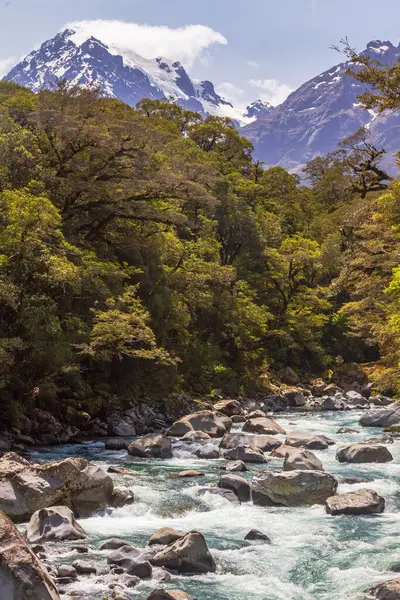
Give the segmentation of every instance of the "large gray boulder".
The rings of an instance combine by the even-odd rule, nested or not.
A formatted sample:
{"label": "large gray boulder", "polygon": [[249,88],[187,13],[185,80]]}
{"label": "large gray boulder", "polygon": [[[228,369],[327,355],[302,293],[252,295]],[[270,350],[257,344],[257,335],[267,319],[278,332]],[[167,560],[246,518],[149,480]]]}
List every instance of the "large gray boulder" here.
{"label": "large gray boulder", "polygon": [[272,419],[265,417],[259,417],[257,418],[251,418],[246,421],[243,427],[243,432],[246,432],[260,434],[269,435],[286,434],[285,430],[277,423]]}
{"label": "large gray boulder", "polygon": [[386,581],[373,588],[368,591],[368,597],[377,599],[378,600],[400,600],[400,578],[399,578]]}
{"label": "large gray boulder", "polygon": [[239,432],[232,432],[224,435],[219,446],[222,449],[230,449],[235,448],[240,445],[257,447],[263,451],[270,451],[280,446],[282,443],[273,436],[261,435]]}
{"label": "large gray boulder", "polygon": [[177,540],[181,538],[184,534],[171,528],[165,527],[156,531],[150,538],[147,545],[168,545],[173,543]]}
{"label": "large gray boulder", "polygon": [[175,542],[162,550],[152,558],[153,565],[166,567],[168,569],[176,570],[180,573],[200,573],[215,572],[216,566],[207,546],[204,536],[199,532],[195,531],[191,531]]}
{"label": "large gray boulder", "polygon": [[358,392],[353,390],[349,390],[351,391],[346,392],[345,396],[346,400],[346,403],[351,406],[363,406],[369,404],[369,403],[368,399]]}
{"label": "large gray boulder", "polygon": [[225,489],[218,487],[213,487],[209,486],[207,487],[198,488],[197,493],[198,496],[204,496],[205,494],[209,494],[221,497],[228,501],[234,505],[240,505],[241,502],[235,492],[230,489]]}
{"label": "large gray boulder", "polygon": [[261,449],[253,446],[247,446],[239,445],[234,448],[224,451],[224,458],[231,461],[240,461],[252,463],[263,463],[267,462],[263,452]]}
{"label": "large gray boulder", "polygon": [[221,437],[231,429],[232,425],[232,420],[227,416],[219,412],[204,410],[184,416],[173,424],[168,431],[168,436],[178,437],[182,437],[190,431],[202,431],[213,437]]}
{"label": "large gray boulder", "polygon": [[356,463],[384,463],[392,461],[393,457],[389,450],[384,445],[365,443],[353,443],[345,446],[339,449],[336,454],[336,457],[339,462]]}
{"label": "large gray boulder", "polygon": [[310,450],[326,449],[331,445],[335,445],[335,441],[328,437],[323,435],[313,435],[309,433],[299,432],[295,431],[289,433],[285,441],[285,445],[289,446],[300,447],[306,448]]}
{"label": "large gray boulder", "polygon": [[387,407],[377,410],[369,411],[361,417],[359,421],[360,425],[367,427],[383,427],[400,424],[400,404],[396,402]]}
{"label": "large gray boulder", "polygon": [[232,490],[237,496],[241,502],[246,502],[250,501],[251,494],[251,490],[249,482],[244,478],[237,475],[226,474],[221,476],[218,485],[220,488]]}
{"label": "large gray boulder", "polygon": [[217,446],[215,444],[211,443],[207,443],[202,446],[195,451],[195,455],[199,458],[204,459],[215,459],[219,458],[219,450]]}
{"label": "large gray boulder", "polygon": [[149,561],[148,561],[144,550],[135,548],[129,545],[125,545],[113,551],[108,558],[108,564],[123,567],[128,574],[136,576],[140,578],[149,578],[152,574],[152,567]]}
{"label": "large gray boulder", "polygon": [[125,450],[128,448],[129,442],[127,439],[119,438],[110,438],[106,440],[105,445],[105,449],[108,450],[114,450],[116,451]]}
{"label": "large gray boulder", "polygon": [[32,516],[27,526],[26,537],[29,543],[34,544],[59,541],[84,539],[87,537],[82,527],[76,521],[73,513],[67,506],[55,506],[53,507],[45,508],[35,512]]}
{"label": "large gray boulder", "polygon": [[346,402],[344,401],[344,397],[339,394],[336,396],[323,396],[321,404],[320,409],[324,411],[340,411],[345,410],[346,406]]}
{"label": "large gray boulder", "polygon": [[167,459],[173,457],[172,451],[171,440],[165,435],[157,433],[151,433],[140,438],[128,445],[128,453],[132,456],[142,458],[156,458]]}
{"label": "large gray boulder", "polygon": [[311,470],[324,471],[322,463],[311,451],[304,449],[298,449],[296,452],[287,456],[284,461],[283,467],[283,471],[304,470],[312,471]]}
{"label": "large gray boulder", "polygon": [[15,521],[21,521],[28,520],[35,511],[52,506],[68,506],[77,517],[85,517],[104,509],[108,506],[112,505],[114,490],[112,478],[99,467],[81,458],[70,458],[60,461],[38,464],[32,464],[23,458],[13,453],[9,453],[0,458],[0,508]]}
{"label": "large gray boulder", "polygon": [[229,417],[236,415],[240,415],[242,412],[242,408],[240,403],[236,400],[230,399],[222,400],[216,403],[213,407],[214,411],[221,413]]}
{"label": "large gray boulder", "polygon": [[282,395],[287,399],[289,407],[303,407],[306,403],[306,398],[302,390],[295,387],[290,387],[283,390]]}
{"label": "large gray boulder", "polygon": [[368,489],[362,489],[353,492],[335,495],[327,499],[325,503],[326,513],[333,515],[360,515],[378,513],[383,513],[385,506],[385,502],[384,498],[378,495],[374,490]]}
{"label": "large gray boulder", "polygon": [[282,505],[283,506],[298,506],[324,503],[326,499],[335,494],[337,489],[338,483],[336,479],[331,475],[322,471],[300,471],[302,470],[284,472],[276,471],[265,471],[259,473],[253,478],[252,485],[252,495],[254,504],[264,506]]}
{"label": "large gray boulder", "polygon": [[9,518],[4,513],[0,512],[0,598],[7,600],[61,600],[54,583],[46,569],[39,561]]}

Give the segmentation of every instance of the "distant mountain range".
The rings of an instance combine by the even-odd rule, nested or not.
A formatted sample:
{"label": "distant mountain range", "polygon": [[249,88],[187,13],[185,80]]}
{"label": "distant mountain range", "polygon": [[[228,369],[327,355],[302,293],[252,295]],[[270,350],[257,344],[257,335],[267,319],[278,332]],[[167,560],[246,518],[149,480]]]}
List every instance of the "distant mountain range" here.
{"label": "distant mountain range", "polygon": [[[378,115],[360,108],[357,96],[366,88],[345,73],[349,63],[344,62],[336,65],[302,85],[279,106],[275,107],[258,99],[243,111],[234,106],[217,93],[212,82],[192,80],[180,62],[161,57],[152,59],[144,58],[135,52],[119,49],[118,45],[108,46],[83,30],[75,28],[65,30],[44,43],[13,68],[4,78],[37,91],[43,87],[52,87],[59,81],[65,79],[78,86],[97,85],[105,96],[118,98],[132,106],[143,98],[171,99],[183,107],[204,115],[229,116],[254,144],[256,157],[268,166],[281,165],[293,171],[300,171],[303,165],[314,157],[335,150],[339,142],[363,126],[367,127],[378,144],[387,149],[386,166],[393,170],[393,154],[400,149],[400,114]],[[369,43],[365,52],[385,63],[394,64],[400,57],[400,46],[376,40]]]}

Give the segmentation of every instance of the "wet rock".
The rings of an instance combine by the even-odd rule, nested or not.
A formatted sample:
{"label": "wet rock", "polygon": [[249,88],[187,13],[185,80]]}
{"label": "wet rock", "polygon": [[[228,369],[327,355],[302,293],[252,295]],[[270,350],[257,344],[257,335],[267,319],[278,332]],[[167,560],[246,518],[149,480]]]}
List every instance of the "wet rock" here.
{"label": "wet rock", "polygon": [[122,546],[129,545],[127,542],[118,538],[109,538],[111,539],[105,541],[100,547],[100,550],[113,550],[121,548]]}
{"label": "wet rock", "polygon": [[176,473],[171,473],[170,476],[172,478],[190,478],[201,477],[205,476],[205,473],[199,471],[193,470],[186,470],[188,471],[183,471]]}
{"label": "wet rock", "polygon": [[195,531],[191,531],[175,542],[164,549],[155,556],[152,561],[155,566],[162,566],[168,569],[176,570],[180,573],[200,573],[215,572],[216,566],[207,546],[204,536],[199,532]]}
{"label": "wet rock", "polygon": [[154,589],[151,593],[147,598],[147,600],[196,600],[194,597],[181,590],[166,590],[161,588],[159,589]]}
{"label": "wet rock", "polygon": [[293,387],[292,388],[288,388],[283,391],[282,394],[287,400],[289,407],[303,407],[306,403],[306,399],[303,393],[303,390]]}
{"label": "wet rock", "polygon": [[204,459],[215,459],[219,458],[219,451],[218,447],[211,443],[207,443],[199,448],[195,451],[195,455],[199,458]]}
{"label": "wet rock", "polygon": [[76,521],[73,513],[67,506],[56,506],[45,508],[35,512],[32,516],[27,526],[26,535],[28,542],[35,544],[42,542],[71,540],[84,539],[87,537],[82,527]]}
{"label": "wet rock", "polygon": [[367,399],[361,394],[360,393],[353,390],[349,390],[351,391],[346,392],[345,396],[346,400],[346,403],[353,406],[357,405],[361,405],[361,406],[365,405],[369,403]]}
{"label": "wet rock", "polygon": [[80,545],[76,546],[71,546],[71,550],[78,553],[79,554],[85,554],[89,552],[89,548],[87,546],[83,546]]}
{"label": "wet rock", "polygon": [[169,545],[173,543],[184,535],[184,533],[175,530],[167,527],[158,530],[151,536],[148,542],[148,545]]}
{"label": "wet rock", "polygon": [[390,571],[395,572],[400,572],[400,564],[396,564],[392,565],[389,569]]}
{"label": "wet rock", "polygon": [[341,479],[341,483],[351,485],[355,484],[368,483],[370,480],[366,478],[360,477],[344,477]]}
{"label": "wet rock", "polygon": [[336,432],[336,434],[355,434],[360,432],[360,430],[351,428],[341,427],[343,428],[339,428]]}
{"label": "wet rock", "polygon": [[240,415],[242,411],[241,404],[236,400],[229,399],[227,400],[222,400],[216,403],[213,407],[214,411],[219,412],[229,417],[236,415]]}
{"label": "wet rock", "polygon": [[142,473],[123,467],[112,466],[108,467],[107,472],[114,474],[133,476],[139,475]]}
{"label": "wet rock", "polygon": [[386,408],[370,411],[361,417],[359,421],[360,425],[367,427],[385,427],[393,425],[400,425],[400,403],[394,403]]}
{"label": "wet rock", "polygon": [[297,447],[285,445],[284,443],[277,448],[273,450],[270,452],[269,456],[276,458],[286,458],[286,456],[291,455],[297,453],[298,449]]}
{"label": "wet rock", "polygon": [[363,489],[352,492],[333,496],[327,499],[325,503],[326,513],[333,515],[360,515],[378,513],[383,513],[385,506],[385,500],[373,490],[369,489]]}
{"label": "wet rock", "polygon": [[392,580],[386,581],[375,587],[366,591],[370,596],[378,600],[400,600],[400,579],[398,578]]}
{"label": "wet rock", "polygon": [[53,600],[59,600],[59,595],[54,583],[49,574],[29,547],[15,526],[5,514],[0,511],[0,554],[1,558],[0,566],[1,597],[5,600]]}
{"label": "wet rock", "polygon": [[108,564],[120,566],[124,568],[129,575],[134,575],[142,579],[151,577],[152,569],[150,562],[145,557],[144,551],[142,549],[138,549],[131,546],[126,545],[113,551],[108,558]]}
{"label": "wet rock", "polygon": [[336,458],[339,462],[356,463],[384,463],[392,461],[393,458],[387,447],[376,444],[356,443],[354,444],[350,444],[339,449],[336,454]]}
{"label": "wet rock", "polygon": [[72,563],[72,565],[78,574],[84,575],[95,574],[97,573],[97,569],[96,567],[92,562],[88,561],[81,560],[77,560]]}
{"label": "wet rock", "polygon": [[246,465],[243,461],[239,460],[236,461],[228,462],[225,468],[227,470],[225,471],[234,472],[244,472],[248,470]]}
{"label": "wet rock", "polygon": [[243,432],[255,433],[260,434],[268,435],[285,434],[285,430],[277,423],[273,420],[265,417],[260,417],[258,418],[252,418],[246,421],[243,427]]}
{"label": "wet rock", "polygon": [[369,400],[370,404],[377,406],[388,406],[392,404],[393,404],[393,399],[389,397],[381,395],[382,394],[377,394],[377,395],[370,397]]}
{"label": "wet rock", "polygon": [[268,543],[272,543],[271,539],[265,534],[255,529],[251,529],[246,535],[244,539],[246,540],[257,541],[262,541]]}
{"label": "wet rock", "polygon": [[73,566],[69,565],[59,565],[57,568],[57,573],[58,577],[63,578],[70,578],[72,581],[77,579],[78,575],[78,574],[76,570]]}
{"label": "wet rock", "polygon": [[121,507],[133,504],[134,500],[134,493],[130,490],[123,490],[118,488],[114,489],[110,503],[110,506],[117,508],[121,508]]}
{"label": "wet rock", "polygon": [[303,449],[296,452],[287,456],[284,461],[283,468],[284,471],[304,470],[309,471],[313,470],[320,471],[324,471],[323,466],[321,461],[311,451]]}
{"label": "wet rock", "polygon": [[146,435],[128,445],[128,452],[131,456],[143,458],[159,458],[163,459],[172,458],[171,440],[163,434],[153,433]]}
{"label": "wet rock", "polygon": [[267,462],[262,450],[256,447],[252,446],[247,446],[239,445],[234,448],[225,451],[224,456],[226,459],[235,461],[238,460],[245,462],[258,463],[263,463]]}
{"label": "wet rock", "polygon": [[131,575],[125,575],[122,580],[125,587],[126,586],[128,588],[132,588],[139,584],[141,580],[140,579],[139,577]]}
{"label": "wet rock", "polygon": [[232,423],[231,419],[222,413],[218,412],[204,410],[184,416],[173,424],[168,431],[168,436],[182,437],[187,433],[191,431],[202,431],[213,437],[221,437],[231,429]]}
{"label": "wet rock", "polygon": [[171,580],[172,578],[171,574],[163,568],[153,568],[153,579],[154,579],[159,582],[167,582]]}
{"label": "wet rock", "polygon": [[222,449],[233,449],[240,445],[257,447],[263,451],[270,451],[280,446],[281,442],[272,436],[254,434],[238,432],[233,432],[224,435],[219,446]]}
{"label": "wet rock", "polygon": [[299,432],[290,432],[287,437],[285,441],[285,445],[297,447],[301,447],[306,448],[311,450],[316,449],[327,449],[330,445],[334,445],[335,441],[328,437],[323,435],[311,435],[307,433]]}
{"label": "wet rock", "polygon": [[190,431],[184,435],[181,439],[185,441],[190,441],[197,442],[203,440],[211,440],[211,436],[208,434],[202,431]]}
{"label": "wet rock", "polygon": [[267,415],[264,411],[260,410],[256,410],[251,412],[247,415],[246,420],[258,418],[266,418],[267,416]]}
{"label": "wet rock", "polygon": [[197,495],[202,496],[208,493],[210,494],[219,496],[229,501],[232,505],[237,505],[241,504],[239,499],[235,492],[230,489],[225,489],[217,487],[205,487],[197,489]]}
{"label": "wet rock", "polygon": [[244,478],[237,475],[222,475],[220,479],[218,484],[219,488],[231,490],[234,492],[241,502],[249,502],[251,494],[250,485],[248,481]]}
{"label": "wet rock", "polygon": [[346,404],[343,400],[341,396],[337,397],[331,396],[329,395],[322,398],[322,402],[320,408],[323,411],[340,411],[345,410]]}
{"label": "wet rock", "polygon": [[232,419],[232,423],[244,423],[246,419],[244,415],[234,415],[230,418]]}
{"label": "wet rock", "polygon": [[45,548],[43,545],[37,544],[33,544],[32,546],[31,544],[31,549],[35,554],[44,553],[45,553]]}
{"label": "wet rock", "polygon": [[273,471],[262,471],[253,478],[252,485],[252,495],[254,504],[264,506],[278,505],[289,506],[296,506],[316,504],[321,504],[328,498],[336,493],[338,483],[336,479],[331,475],[322,471],[298,471],[285,472]]}
{"label": "wet rock", "polygon": [[111,438],[105,441],[105,449],[108,450],[113,450],[117,451],[121,450],[125,450],[128,448],[129,442],[128,440],[120,438]]}

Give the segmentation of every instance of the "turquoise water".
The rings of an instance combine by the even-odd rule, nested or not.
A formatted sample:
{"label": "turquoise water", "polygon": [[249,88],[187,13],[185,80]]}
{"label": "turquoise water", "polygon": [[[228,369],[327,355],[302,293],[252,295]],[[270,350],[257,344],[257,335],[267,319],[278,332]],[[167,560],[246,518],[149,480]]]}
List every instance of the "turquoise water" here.
{"label": "turquoise water", "polygon": [[[336,448],[341,445],[379,435],[380,430],[359,428],[360,434],[336,435],[338,427],[358,427],[359,412],[312,414],[285,414],[275,419],[288,431],[302,431],[328,435],[337,441],[337,445],[315,453],[321,460],[326,471],[339,476],[363,476],[373,480],[369,484],[340,485],[338,491],[343,492],[365,487],[373,488],[386,499],[386,511],[381,515],[365,517],[330,517],[320,505],[304,508],[264,508],[245,504],[234,506],[224,499],[210,494],[200,497],[196,495],[197,487],[218,481],[221,472],[218,468],[224,460],[199,460],[180,442],[174,449],[174,458],[170,460],[134,461],[124,452],[105,452],[102,442],[44,449],[32,454],[35,459],[50,460],[72,455],[83,456],[107,468],[110,464],[128,467],[141,473],[132,477],[113,476],[117,485],[133,491],[136,499],[134,505],[79,521],[89,536],[89,542],[93,549],[89,557],[104,567],[106,554],[97,550],[103,540],[113,536],[120,537],[137,546],[143,546],[154,531],[166,525],[182,531],[199,530],[204,534],[217,564],[217,573],[191,577],[176,576],[165,586],[184,590],[200,600],[356,600],[363,597],[362,590],[397,575],[386,571],[392,564],[400,562],[400,442],[388,446],[394,457],[393,462],[385,464],[345,465],[335,461]],[[78,590],[99,599],[107,581],[106,575],[102,584],[95,584],[95,578],[88,578],[70,586],[69,591]],[[274,541],[271,545],[243,542],[244,535],[253,527],[264,532]],[[200,479],[171,479],[168,475],[172,472],[191,468],[203,471],[207,475]],[[146,593],[158,585],[148,580],[126,593],[133,598],[146,598]],[[272,459],[266,468],[281,468],[281,459]],[[260,466],[254,465],[249,468],[255,472]],[[251,472],[244,475],[250,478]]]}

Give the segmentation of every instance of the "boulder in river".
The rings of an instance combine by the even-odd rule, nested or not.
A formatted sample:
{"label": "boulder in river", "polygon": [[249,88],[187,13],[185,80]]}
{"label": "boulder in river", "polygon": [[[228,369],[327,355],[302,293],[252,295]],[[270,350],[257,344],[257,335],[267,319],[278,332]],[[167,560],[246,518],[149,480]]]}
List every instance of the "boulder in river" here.
{"label": "boulder in river", "polygon": [[374,598],[378,600],[400,600],[400,578],[395,578],[384,582],[373,588],[366,591],[370,597]]}
{"label": "boulder in river", "polygon": [[158,458],[165,459],[172,458],[172,453],[171,440],[165,435],[157,433],[150,433],[132,442],[128,447],[128,453],[132,456],[142,458]]}
{"label": "boulder in river", "polygon": [[389,450],[384,446],[378,444],[358,443],[347,445],[339,449],[336,454],[336,457],[339,462],[356,463],[384,463],[392,461],[393,457]]}
{"label": "boulder in river", "polygon": [[186,478],[203,477],[204,477],[206,473],[195,470],[186,470],[184,471],[172,473],[170,475],[171,478],[182,479]]}
{"label": "boulder in river", "polygon": [[198,488],[197,493],[198,496],[203,496],[208,493],[212,495],[219,496],[230,502],[231,504],[236,505],[242,504],[235,492],[231,489],[225,489],[218,487],[213,487],[209,486],[207,487]]}
{"label": "boulder in river", "polygon": [[150,563],[146,558],[145,551],[142,549],[135,548],[129,545],[125,545],[113,551],[108,558],[108,564],[123,567],[128,574],[136,576],[143,579],[151,577],[152,571],[152,567]]}
{"label": "boulder in river", "polygon": [[242,411],[241,403],[236,400],[230,399],[226,400],[221,400],[215,404],[214,403],[213,409],[217,412],[219,412],[229,417],[236,415],[241,415]]}
{"label": "boulder in river", "polygon": [[165,527],[156,531],[150,538],[147,545],[168,545],[173,543],[177,540],[181,538],[184,534],[171,528]]}
{"label": "boulder in river", "polygon": [[232,432],[224,435],[219,446],[222,449],[230,449],[235,448],[240,445],[245,446],[253,446],[265,451],[270,451],[280,446],[282,443],[273,436],[261,435],[239,432]]}
{"label": "boulder in river", "polygon": [[251,490],[249,482],[244,478],[237,475],[226,474],[221,476],[218,485],[220,488],[232,490],[238,497],[241,502],[246,502],[250,501],[251,494]]}
{"label": "boulder in river", "polygon": [[335,494],[337,489],[338,483],[335,477],[323,471],[291,471],[285,472],[264,470],[256,474],[252,482],[252,495],[254,504],[264,506],[282,505],[285,506],[298,506],[324,503],[326,499]]}
{"label": "boulder in river", "polygon": [[255,541],[262,541],[268,543],[272,543],[270,538],[265,534],[255,529],[251,529],[246,535],[244,539],[246,540]]}
{"label": "boulder in river", "polygon": [[275,449],[270,452],[270,456],[276,458],[281,458],[285,459],[287,455],[291,455],[297,452],[298,448],[293,446],[289,446],[284,444],[281,445]]}
{"label": "boulder in river", "polygon": [[309,450],[303,449],[297,449],[297,451],[287,456],[284,461],[283,468],[284,471],[302,470],[311,470],[324,471],[323,466],[321,461],[317,457],[314,453]]}
{"label": "boulder in river", "polygon": [[325,503],[326,513],[333,515],[361,515],[377,513],[383,513],[385,506],[385,502],[384,498],[378,495],[374,490],[368,489],[362,489],[353,492],[335,495],[327,499]]}
{"label": "boulder in river", "polygon": [[129,545],[127,542],[118,538],[111,538],[102,543],[101,547],[100,545],[100,550],[115,550],[121,548],[122,546]]}
{"label": "boulder in river", "polygon": [[244,432],[268,435],[285,434],[285,430],[277,423],[272,419],[264,417],[257,418],[248,419],[245,423],[243,427]]}
{"label": "boulder in river", "polygon": [[244,462],[255,463],[263,463],[267,462],[267,461],[262,450],[254,446],[245,446],[241,444],[233,448],[229,449],[224,452],[224,457],[230,461],[234,460],[235,461],[239,460]]}
{"label": "boulder in river", "polygon": [[228,417],[220,412],[204,410],[189,414],[181,418],[172,425],[168,431],[168,435],[174,437],[182,437],[189,432],[194,431],[202,431],[213,437],[221,437],[231,429],[232,425],[232,420]]}
{"label": "boulder in river", "polygon": [[46,569],[39,561],[34,552],[30,549],[13,523],[4,513],[0,512],[0,595],[5,600],[57,600],[61,600],[54,583]]}
{"label": "boulder in river", "polygon": [[27,520],[35,511],[52,506],[69,506],[77,517],[84,517],[103,509],[112,504],[114,488],[112,479],[99,467],[81,458],[69,458],[59,461],[40,464],[32,464],[23,458],[13,453],[6,453],[0,460],[0,508],[14,520],[19,521]]}
{"label": "boulder in river", "polygon": [[285,441],[285,445],[289,446],[300,447],[306,448],[310,450],[320,450],[328,448],[330,445],[334,445],[335,441],[327,436],[321,435],[311,435],[308,433],[298,432],[294,431],[289,433]]}
{"label": "boulder in river", "polygon": [[289,407],[303,407],[306,403],[306,399],[302,389],[294,387],[290,387],[283,390],[282,394],[286,399],[288,403]]}
{"label": "boulder in river", "polygon": [[194,597],[181,590],[161,589],[154,589],[151,593],[147,598],[147,600],[196,600]]}
{"label": "boulder in river", "polygon": [[195,451],[195,455],[199,458],[204,459],[215,459],[219,458],[219,450],[217,446],[215,444],[211,443],[207,443],[199,448]]}
{"label": "boulder in river", "polygon": [[400,425],[400,404],[396,402],[385,408],[369,411],[361,417],[359,421],[360,425],[367,427],[385,427],[393,425]]}
{"label": "boulder in river", "polygon": [[181,439],[185,441],[190,441],[197,442],[203,440],[210,440],[211,436],[208,434],[202,431],[190,431],[184,435]]}
{"label": "boulder in river", "polygon": [[32,516],[27,526],[26,535],[28,542],[32,544],[70,540],[84,539],[87,537],[82,527],[76,521],[73,513],[67,506],[55,506],[53,507],[45,508],[35,512]]}
{"label": "boulder in river", "polygon": [[73,562],[72,565],[78,574],[85,575],[96,574],[97,572],[97,568],[91,561],[81,560],[80,559]]}
{"label": "boulder in river", "polygon": [[248,469],[246,465],[243,461],[239,460],[234,461],[228,462],[225,468],[227,472],[246,472]]}
{"label": "boulder in river", "polygon": [[207,546],[204,536],[199,532],[195,531],[191,531],[178,540],[161,551],[152,558],[152,563],[156,566],[163,566],[169,569],[176,570],[180,573],[200,573],[215,572],[216,568],[214,560]]}
{"label": "boulder in river", "polygon": [[346,404],[344,401],[343,397],[339,396],[334,396],[326,395],[328,396],[323,396],[322,401],[320,408],[323,411],[341,411],[346,408]]}
{"label": "boulder in river", "polygon": [[127,439],[119,438],[110,438],[106,440],[105,445],[105,449],[108,450],[113,450],[117,451],[121,450],[125,450],[128,448],[129,442]]}

